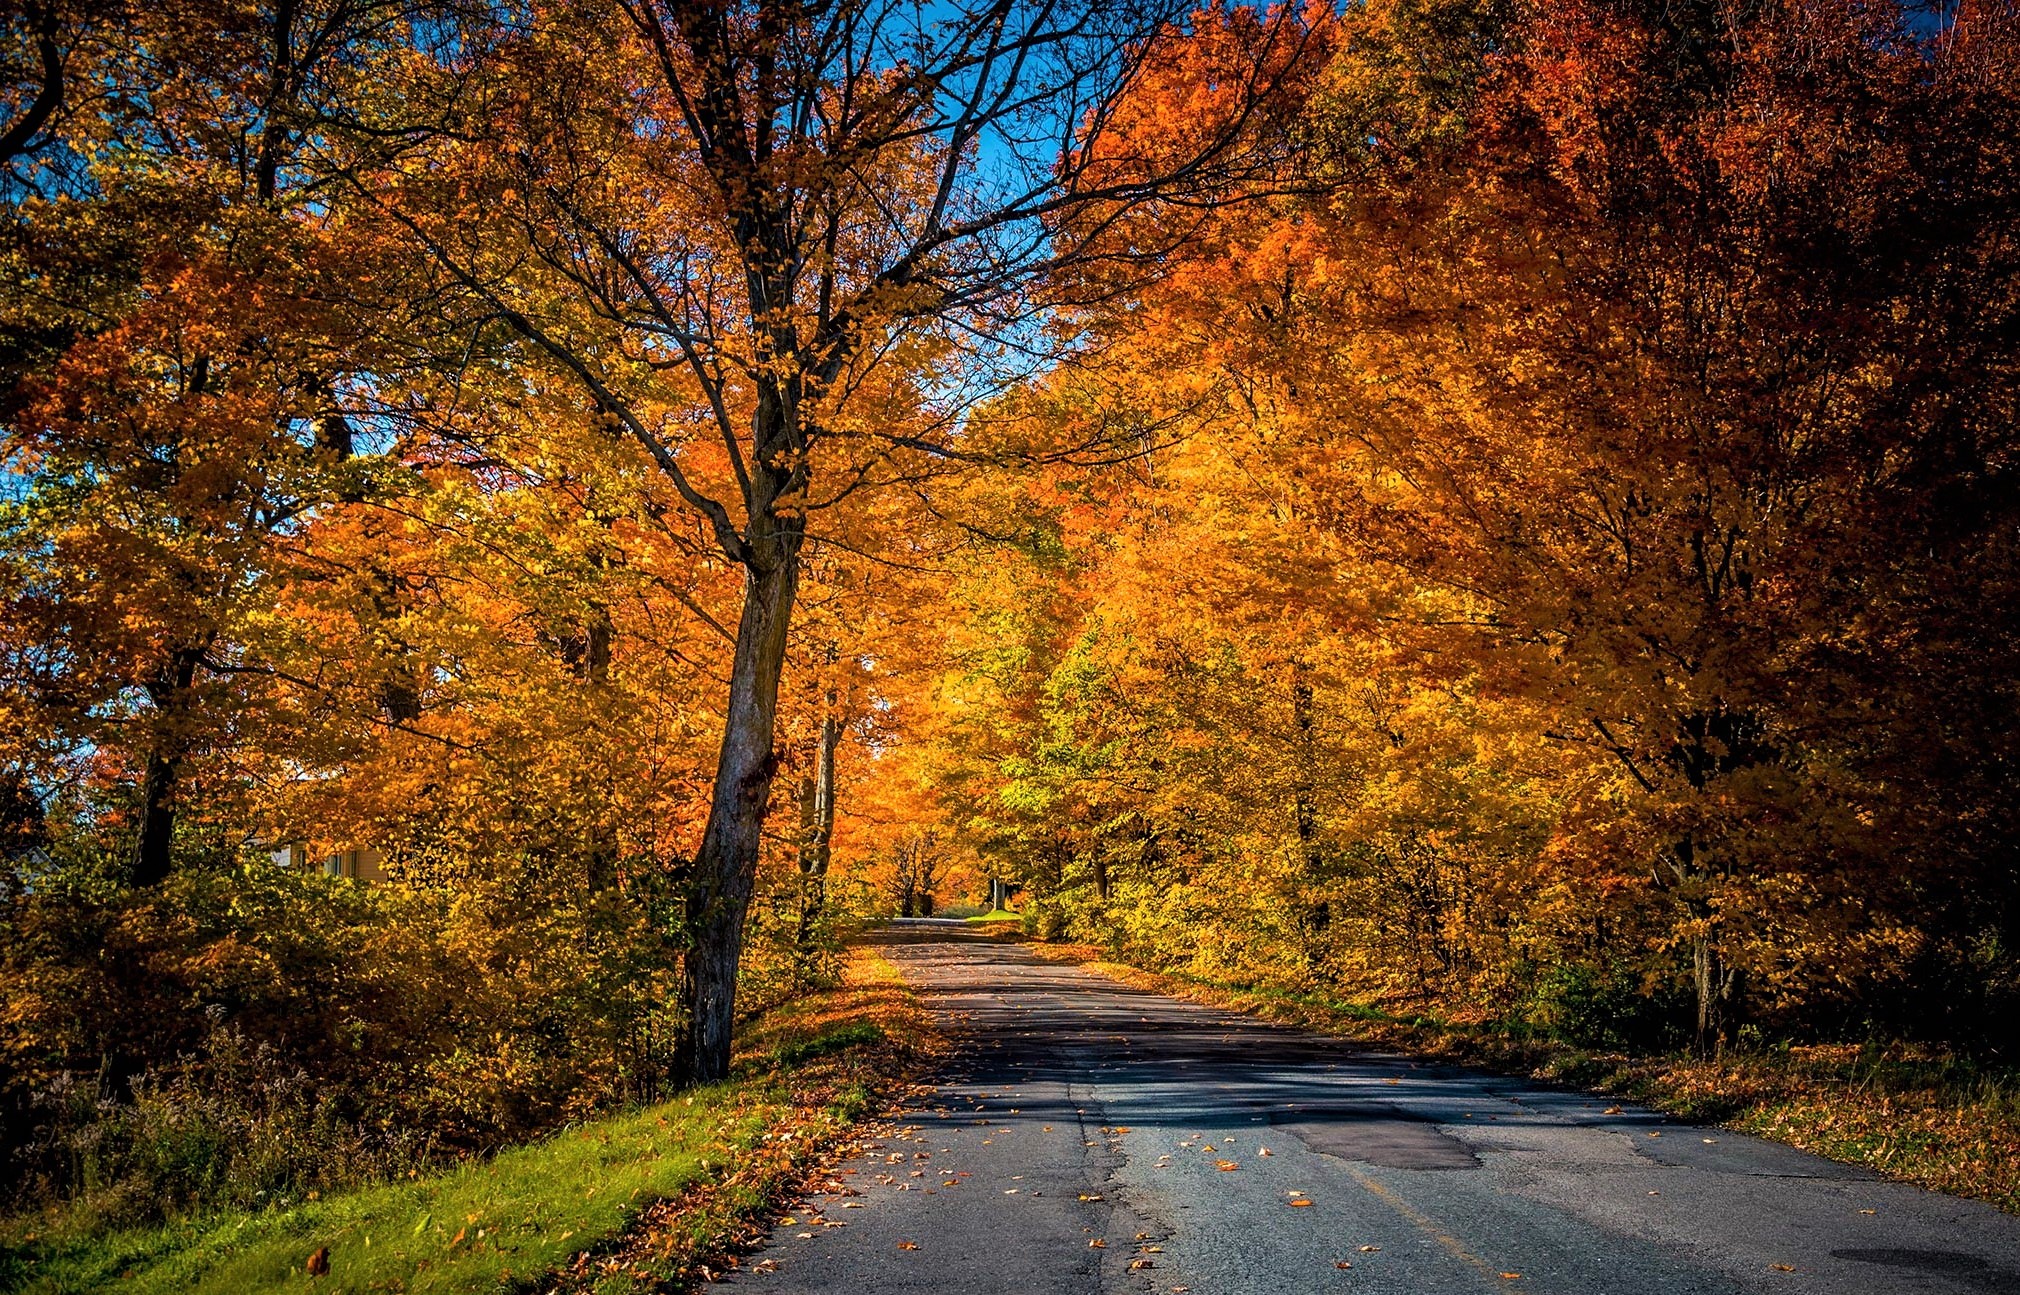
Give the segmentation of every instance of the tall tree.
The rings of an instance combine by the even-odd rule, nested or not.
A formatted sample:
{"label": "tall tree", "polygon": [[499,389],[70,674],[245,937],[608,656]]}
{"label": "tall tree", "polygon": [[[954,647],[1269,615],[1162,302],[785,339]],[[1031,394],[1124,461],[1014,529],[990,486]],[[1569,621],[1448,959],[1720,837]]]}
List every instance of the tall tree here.
{"label": "tall tree", "polygon": [[356,242],[300,164],[303,127],[389,51],[405,9],[392,3],[226,4],[200,21],[177,9],[119,14],[56,5],[30,7],[50,74],[7,129],[19,141],[10,174],[3,327],[9,340],[5,455],[23,490],[5,520],[16,595],[10,606],[9,645],[26,648],[10,680],[24,720],[22,751],[94,750],[129,763],[134,787],[128,877],[153,884],[171,871],[181,785],[190,759],[227,731],[226,717],[256,672],[245,657],[244,617],[260,608],[277,538],[342,489],[351,437],[341,407],[398,314],[355,312],[345,279],[386,277],[383,257]]}
{"label": "tall tree", "polygon": [[[980,2],[932,8],[875,0],[822,5],[764,0],[703,5],[617,0],[539,9],[529,29],[489,30],[466,45],[484,58],[441,64],[439,82],[467,116],[431,147],[362,153],[354,175],[498,322],[589,390],[613,425],[649,456],[745,583],[709,820],[690,872],[689,1078],[715,1080],[727,1070],[737,961],[774,771],[778,691],[805,548],[817,519],[864,492],[905,479],[919,456],[961,457],[959,405],[987,376],[934,370],[925,341],[968,341],[967,357],[998,361],[1053,344],[1041,312],[1073,264],[1148,252],[1108,243],[1101,234],[1133,210],[1202,193],[1264,163],[1244,125],[1300,51],[1305,32],[1294,10],[1208,12],[1200,21],[1233,28],[1217,97],[1154,148],[1114,130],[1116,107],[1177,34],[1182,4]],[[917,397],[947,410],[938,432],[923,436],[848,417],[859,388],[874,371],[918,364]]]}

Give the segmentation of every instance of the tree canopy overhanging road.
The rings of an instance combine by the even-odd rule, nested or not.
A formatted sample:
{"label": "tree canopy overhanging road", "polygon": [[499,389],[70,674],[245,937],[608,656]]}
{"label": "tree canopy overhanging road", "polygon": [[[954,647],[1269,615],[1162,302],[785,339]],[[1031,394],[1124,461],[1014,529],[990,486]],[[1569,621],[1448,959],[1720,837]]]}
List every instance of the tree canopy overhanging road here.
{"label": "tree canopy overhanging road", "polygon": [[1192,1292],[1230,1295],[1339,1290],[1449,1295],[1508,1290],[1569,1295],[1719,1295],[1750,1291],[1854,1295],[2020,1291],[2020,1220],[1982,1204],[1899,1184],[1777,1144],[1575,1092],[1390,1055],[1131,988],[1009,945],[967,937],[950,923],[898,923],[888,951],[961,1047],[941,1081],[780,1223],[752,1265],[728,1283],[735,1291]]}

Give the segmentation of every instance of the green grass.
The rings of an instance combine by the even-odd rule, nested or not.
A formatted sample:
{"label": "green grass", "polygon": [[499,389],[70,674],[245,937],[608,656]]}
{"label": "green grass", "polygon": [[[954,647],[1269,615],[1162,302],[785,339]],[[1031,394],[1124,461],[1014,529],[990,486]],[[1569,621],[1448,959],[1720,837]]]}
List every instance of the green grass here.
{"label": "green grass", "polygon": [[[749,1084],[731,1083],[641,1111],[580,1125],[548,1139],[437,1176],[367,1189],[264,1213],[233,1213],[152,1228],[94,1236],[12,1238],[0,1255],[0,1285],[37,1295],[114,1289],[133,1292],[359,1291],[458,1292],[505,1289],[568,1263],[575,1254],[621,1232],[642,1203],[674,1195],[760,1135],[779,1113],[768,1100],[754,1100]],[[329,1276],[311,1278],[304,1265],[318,1247],[328,1247]]]}
{"label": "green grass", "polygon": [[972,916],[963,919],[970,922],[1022,921],[1022,915],[1000,908]]}
{"label": "green grass", "polygon": [[[892,970],[879,964],[860,971],[855,984],[793,1003],[757,1026],[732,1080],[652,1107],[587,1122],[542,1140],[446,1171],[261,1212],[225,1211],[149,1227],[103,1232],[49,1217],[0,1221],[0,1291],[33,1295],[112,1291],[142,1294],[240,1295],[246,1292],[527,1292],[544,1289],[583,1252],[623,1255],[622,1271],[591,1281],[598,1290],[646,1290],[680,1275],[681,1253],[706,1254],[735,1229],[738,1212],[761,1207],[792,1161],[863,1114],[871,1099],[867,1084],[889,1047],[913,1043],[908,1001]],[[669,1215],[646,1208],[700,1188],[695,1204]],[[325,1246],[329,1275],[308,1275],[307,1259]],[[642,1227],[650,1233],[652,1257],[634,1256]],[[781,1128],[798,1131],[792,1143],[769,1141]]]}
{"label": "green grass", "polygon": [[781,1044],[773,1051],[774,1063],[782,1067],[792,1067],[854,1047],[868,1046],[883,1043],[887,1037],[883,1028],[872,1022],[862,1021],[841,1026],[807,1038],[792,1040]]}

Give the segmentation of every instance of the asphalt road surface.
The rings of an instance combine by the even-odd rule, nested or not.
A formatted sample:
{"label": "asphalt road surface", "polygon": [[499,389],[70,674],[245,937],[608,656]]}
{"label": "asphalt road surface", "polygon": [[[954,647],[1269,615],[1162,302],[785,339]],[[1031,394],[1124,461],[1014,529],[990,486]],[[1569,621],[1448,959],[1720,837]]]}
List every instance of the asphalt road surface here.
{"label": "asphalt road surface", "polygon": [[963,939],[955,926],[918,925],[893,933],[890,954],[962,1046],[945,1074],[819,1194],[805,1201],[727,1284],[739,1292],[1127,1293],[1470,1295],[1690,1295],[1755,1291],[1839,1295],[2020,1295],[2020,1221],[1986,1205],[1901,1185],[1782,1146],[1593,1097],[1404,1058],[1129,988],[1011,946]]}

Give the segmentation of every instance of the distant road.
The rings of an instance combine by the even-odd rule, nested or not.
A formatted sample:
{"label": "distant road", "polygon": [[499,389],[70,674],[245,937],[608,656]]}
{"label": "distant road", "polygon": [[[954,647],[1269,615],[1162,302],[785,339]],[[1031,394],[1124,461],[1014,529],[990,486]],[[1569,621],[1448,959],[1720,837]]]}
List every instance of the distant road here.
{"label": "distant road", "polygon": [[934,1096],[901,1116],[899,1130],[841,1168],[842,1191],[812,1198],[727,1285],[736,1291],[1038,1295],[1095,1292],[1291,1295],[1331,1291],[1415,1295],[1689,1295],[1754,1291],[1822,1295],[2020,1294],[2020,1220],[1983,1205],[1898,1184],[1776,1144],[1510,1079],[1419,1062],[1129,988],[1009,945],[975,939],[964,922],[928,920],[893,929],[888,952],[963,1046]]}

